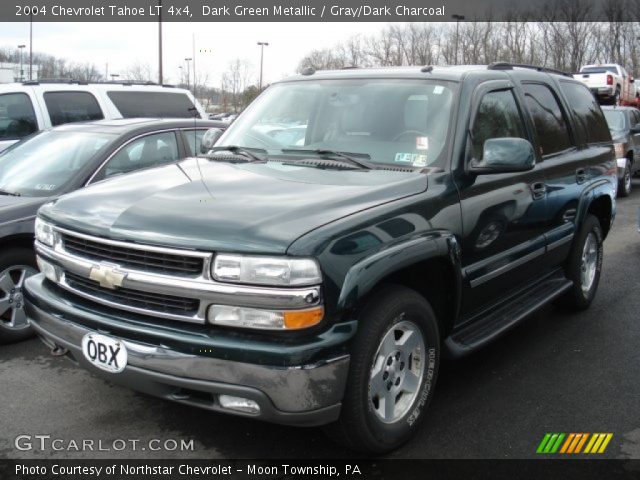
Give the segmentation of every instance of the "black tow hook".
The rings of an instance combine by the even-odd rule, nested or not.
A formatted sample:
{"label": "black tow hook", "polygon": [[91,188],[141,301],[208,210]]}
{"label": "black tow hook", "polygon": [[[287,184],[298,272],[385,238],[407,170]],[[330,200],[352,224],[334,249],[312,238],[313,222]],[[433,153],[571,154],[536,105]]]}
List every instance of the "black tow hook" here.
{"label": "black tow hook", "polygon": [[67,354],[69,350],[65,348],[58,345],[56,345],[51,351],[51,355],[57,357],[63,356]]}

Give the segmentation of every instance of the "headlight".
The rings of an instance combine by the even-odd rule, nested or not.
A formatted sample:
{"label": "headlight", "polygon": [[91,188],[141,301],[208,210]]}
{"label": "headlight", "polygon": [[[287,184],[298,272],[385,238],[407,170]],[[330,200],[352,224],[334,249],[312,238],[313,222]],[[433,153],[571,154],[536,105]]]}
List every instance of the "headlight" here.
{"label": "headlight", "polygon": [[212,275],[214,279],[223,282],[276,286],[294,286],[315,285],[321,283],[321,274],[319,266],[315,260],[302,258],[250,256],[229,254],[219,254],[215,258],[212,268]]}
{"label": "headlight", "polygon": [[324,309],[320,306],[303,310],[287,310],[279,311],[258,309],[220,305],[210,305],[208,312],[208,320],[211,324],[235,327],[277,330],[288,329],[286,330],[306,328],[318,324],[322,319],[324,315]]}
{"label": "headlight", "polygon": [[35,236],[36,240],[48,246],[53,247],[54,243],[54,233],[53,226],[37,217],[35,221]]}
{"label": "headlight", "polygon": [[614,150],[616,157],[617,158],[621,158],[625,157],[624,144],[622,143],[614,143]]}

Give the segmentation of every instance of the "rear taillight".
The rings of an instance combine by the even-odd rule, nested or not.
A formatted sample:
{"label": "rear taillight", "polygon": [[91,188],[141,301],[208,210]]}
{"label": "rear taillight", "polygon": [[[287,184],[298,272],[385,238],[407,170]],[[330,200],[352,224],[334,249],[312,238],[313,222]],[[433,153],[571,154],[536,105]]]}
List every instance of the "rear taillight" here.
{"label": "rear taillight", "polygon": [[613,85],[613,76],[609,74],[607,76],[607,85]]}

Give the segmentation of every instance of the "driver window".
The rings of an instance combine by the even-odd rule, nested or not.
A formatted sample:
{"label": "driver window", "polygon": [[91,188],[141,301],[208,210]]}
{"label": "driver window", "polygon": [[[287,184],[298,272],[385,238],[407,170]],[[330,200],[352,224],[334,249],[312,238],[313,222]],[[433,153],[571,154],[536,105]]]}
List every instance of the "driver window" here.
{"label": "driver window", "polygon": [[494,138],[512,137],[525,138],[523,121],[511,89],[490,92],[484,95],[479,106],[473,125],[472,132],[472,138],[473,154],[476,159],[481,160],[485,141]]}
{"label": "driver window", "polygon": [[178,148],[175,133],[173,132],[166,132],[158,134],[149,135],[132,142],[120,150],[112,157],[96,176],[93,181],[101,180],[112,176],[131,172],[137,170],[151,167],[173,162],[179,160]]}

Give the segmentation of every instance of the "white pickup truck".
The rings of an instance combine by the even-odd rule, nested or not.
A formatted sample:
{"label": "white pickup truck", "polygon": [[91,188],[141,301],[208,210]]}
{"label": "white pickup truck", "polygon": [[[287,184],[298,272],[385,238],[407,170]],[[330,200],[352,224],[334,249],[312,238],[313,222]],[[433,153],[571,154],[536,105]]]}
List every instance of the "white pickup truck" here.
{"label": "white pickup truck", "polygon": [[607,103],[615,105],[622,104],[635,104],[636,98],[636,91],[633,78],[621,65],[615,64],[594,64],[592,65],[586,65],[581,68],[579,73],[573,75],[574,78],[583,82],[602,103]]}

